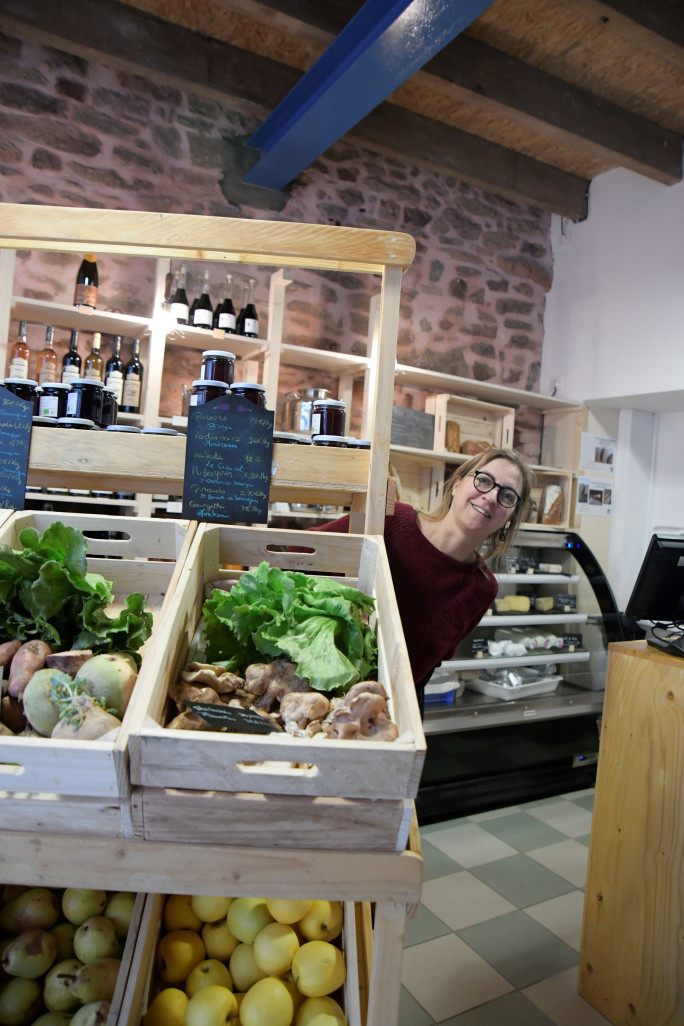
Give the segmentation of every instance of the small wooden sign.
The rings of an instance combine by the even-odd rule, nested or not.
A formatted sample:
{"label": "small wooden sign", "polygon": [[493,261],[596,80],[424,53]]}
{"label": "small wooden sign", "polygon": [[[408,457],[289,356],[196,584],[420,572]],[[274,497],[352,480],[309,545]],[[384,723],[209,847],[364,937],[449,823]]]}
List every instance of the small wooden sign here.
{"label": "small wooden sign", "polygon": [[219,730],[223,729],[230,732],[260,734],[267,734],[273,732],[282,732],[282,728],[273,722],[266,719],[256,712],[248,708],[195,701],[190,701],[186,703],[188,707],[199,715],[213,728]]}
{"label": "small wooden sign", "polygon": [[18,397],[0,385],[0,508],[19,510],[24,508],[33,411],[33,403]]}
{"label": "small wooden sign", "polygon": [[267,522],[271,474],[274,413],[259,407],[241,397],[227,395],[200,406],[190,407],[188,421],[182,511],[183,518],[212,522],[250,524]]}

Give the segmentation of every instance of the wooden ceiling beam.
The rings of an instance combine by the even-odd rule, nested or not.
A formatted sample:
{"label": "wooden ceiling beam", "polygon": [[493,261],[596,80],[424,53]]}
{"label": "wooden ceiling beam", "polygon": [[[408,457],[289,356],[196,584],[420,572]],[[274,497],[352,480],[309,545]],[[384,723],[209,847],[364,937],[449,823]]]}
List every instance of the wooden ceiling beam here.
{"label": "wooden ceiling beam", "polygon": [[681,68],[684,45],[684,4],[679,0],[562,0],[566,5],[578,14],[651,53]]}

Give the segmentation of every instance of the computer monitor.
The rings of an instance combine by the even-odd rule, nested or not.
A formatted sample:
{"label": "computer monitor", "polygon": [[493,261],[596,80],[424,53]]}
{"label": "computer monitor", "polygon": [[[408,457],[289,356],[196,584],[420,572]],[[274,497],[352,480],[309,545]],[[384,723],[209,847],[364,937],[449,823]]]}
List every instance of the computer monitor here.
{"label": "computer monitor", "polygon": [[625,612],[626,618],[637,621],[642,620],[665,624],[680,623],[684,622],[684,536],[679,538],[654,535],[651,539]]}

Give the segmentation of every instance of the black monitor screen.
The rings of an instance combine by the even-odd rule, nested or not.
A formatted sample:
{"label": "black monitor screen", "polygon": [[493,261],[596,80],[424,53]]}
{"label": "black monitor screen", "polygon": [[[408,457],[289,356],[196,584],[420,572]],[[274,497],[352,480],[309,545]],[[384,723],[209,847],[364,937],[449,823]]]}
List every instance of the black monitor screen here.
{"label": "black monitor screen", "polygon": [[666,623],[674,623],[684,621],[684,537],[678,539],[653,535],[650,542],[625,612],[626,617],[633,620],[645,620]]}

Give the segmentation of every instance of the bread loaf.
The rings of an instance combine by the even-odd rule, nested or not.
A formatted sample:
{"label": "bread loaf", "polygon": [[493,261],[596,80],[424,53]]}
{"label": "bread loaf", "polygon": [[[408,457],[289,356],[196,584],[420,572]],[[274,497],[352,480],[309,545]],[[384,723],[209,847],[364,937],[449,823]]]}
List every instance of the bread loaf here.
{"label": "bread loaf", "polygon": [[474,440],[467,440],[461,446],[460,453],[472,456],[477,455],[492,447],[491,441],[483,440],[478,441]]}
{"label": "bread loaf", "polygon": [[457,421],[449,420],[446,422],[445,435],[445,447],[447,451],[456,453],[460,452],[460,427]]}
{"label": "bread loaf", "polygon": [[561,489],[559,485],[552,484],[547,486],[544,491],[543,508],[541,522],[548,525],[557,525],[561,523],[563,515],[563,498]]}

